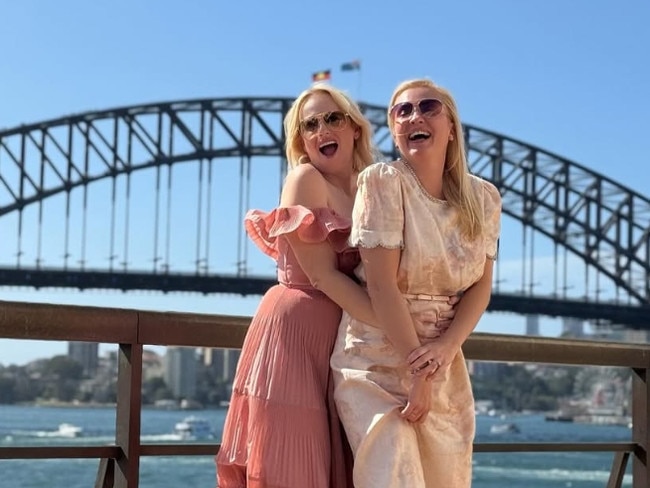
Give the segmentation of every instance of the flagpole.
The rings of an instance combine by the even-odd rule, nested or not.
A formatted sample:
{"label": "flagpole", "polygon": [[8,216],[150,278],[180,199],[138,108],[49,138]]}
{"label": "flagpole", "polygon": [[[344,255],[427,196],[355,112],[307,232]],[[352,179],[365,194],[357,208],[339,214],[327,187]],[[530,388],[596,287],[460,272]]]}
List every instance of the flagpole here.
{"label": "flagpole", "polygon": [[358,83],[357,90],[357,102],[361,102],[362,101],[361,97],[362,95],[361,90],[362,84],[361,73],[361,69],[357,69],[357,85]]}
{"label": "flagpole", "polygon": [[[360,102],[362,94],[361,63],[359,59],[355,59],[355,60],[341,64],[340,70],[345,72],[356,71],[357,80],[356,95],[357,102]],[[352,87],[349,87],[350,93],[354,93]]]}

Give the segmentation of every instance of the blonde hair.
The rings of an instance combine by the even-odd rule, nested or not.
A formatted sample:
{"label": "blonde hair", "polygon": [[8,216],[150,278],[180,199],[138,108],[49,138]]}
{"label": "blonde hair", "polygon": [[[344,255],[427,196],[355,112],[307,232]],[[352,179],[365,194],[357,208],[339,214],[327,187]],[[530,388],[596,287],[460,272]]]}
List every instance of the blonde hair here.
{"label": "blonde hair", "polygon": [[[452,125],[453,139],[448,142],[442,183],[443,195],[449,204],[458,210],[458,224],[463,235],[469,239],[474,240],[483,235],[485,228],[485,220],[480,201],[472,185],[466,157],[464,135],[457,107],[452,95],[448,90],[434,83],[428,79],[415,79],[402,82],[396,87],[390,100],[388,111],[394,105],[395,101],[400,94],[408,89],[424,87],[433,89],[438,93],[438,97],[445,106]],[[388,122],[391,133],[394,134],[394,122],[388,113]]]}
{"label": "blonde hair", "polygon": [[324,93],[329,95],[341,111],[345,112],[359,131],[359,135],[354,144],[353,155],[353,169],[359,172],[372,163],[377,152],[374,148],[372,140],[372,128],[369,122],[362,113],[358,105],[344,92],[327,84],[317,84],[303,91],[293,102],[284,119],[284,130],[286,141],[286,157],[291,169],[310,160],[304,148],[302,138],[299,131],[300,119],[300,110],[309,97],[316,93]]}

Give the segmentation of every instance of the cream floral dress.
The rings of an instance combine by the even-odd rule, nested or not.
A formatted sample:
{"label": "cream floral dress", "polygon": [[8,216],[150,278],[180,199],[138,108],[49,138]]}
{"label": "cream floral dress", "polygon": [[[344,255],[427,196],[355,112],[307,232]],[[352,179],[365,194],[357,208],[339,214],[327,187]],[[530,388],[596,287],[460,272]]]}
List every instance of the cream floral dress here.
{"label": "cream floral dress", "polygon": [[[398,417],[399,410],[405,406],[411,384],[407,368],[381,329],[359,322],[344,312],[331,361],[335,385],[335,401],[355,456],[354,473],[354,488],[470,488],[472,447],[475,430],[473,396],[463,353],[459,352],[445,374],[434,376],[433,405],[424,423],[412,424]],[[471,243],[462,238],[455,222],[456,211],[444,201],[433,198],[423,188],[414,174],[403,161],[392,163],[377,163],[366,169],[359,177],[350,241],[353,246],[372,248],[377,246],[402,249],[397,282],[409,306],[419,337],[423,343],[435,340],[446,331],[437,326],[439,311],[448,308],[448,296],[461,293],[482,277],[485,260],[495,258],[500,227],[501,197],[493,184],[471,175],[471,182],[482,204],[486,223],[485,235]],[[364,281],[363,270],[357,269],[358,278]]]}

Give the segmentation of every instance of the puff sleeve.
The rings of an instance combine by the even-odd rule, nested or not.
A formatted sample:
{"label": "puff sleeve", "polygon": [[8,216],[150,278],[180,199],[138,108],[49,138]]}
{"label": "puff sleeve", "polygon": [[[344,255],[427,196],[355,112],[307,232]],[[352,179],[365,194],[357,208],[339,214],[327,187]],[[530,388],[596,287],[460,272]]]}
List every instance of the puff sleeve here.
{"label": "puff sleeve", "polygon": [[244,221],[245,228],[250,238],[264,253],[277,260],[279,255],[277,238],[295,232],[303,242],[312,243],[319,243],[327,240],[336,252],[342,252],[347,246],[347,239],[351,224],[350,220],[337,214],[329,208],[316,208],[312,209],[298,205],[285,207],[279,207],[269,212],[263,212],[259,210],[251,210],[247,212]]}
{"label": "puff sleeve", "polygon": [[387,163],[374,163],[359,174],[357,192],[353,209],[352,226],[349,242],[352,246],[366,248],[382,247],[387,248],[403,248],[404,239],[403,235],[404,223],[403,197],[400,177],[398,171]]}
{"label": "puff sleeve", "polygon": [[491,182],[483,181],[483,202],[485,229],[484,235],[485,237],[485,243],[486,255],[488,259],[496,260],[497,255],[498,245],[498,241],[500,233],[500,224],[502,205],[501,197],[496,187]]}

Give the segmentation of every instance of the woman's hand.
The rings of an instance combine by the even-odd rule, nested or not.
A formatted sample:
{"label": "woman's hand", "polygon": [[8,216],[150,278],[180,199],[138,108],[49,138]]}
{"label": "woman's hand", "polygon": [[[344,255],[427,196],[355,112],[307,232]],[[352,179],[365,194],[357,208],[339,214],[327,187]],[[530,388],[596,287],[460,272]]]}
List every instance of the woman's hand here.
{"label": "woman's hand", "polygon": [[[413,350],[409,355],[407,359],[412,374],[417,377],[421,376],[430,379],[441,368],[446,367],[453,361],[456,351],[444,344],[444,339],[438,338],[433,341],[428,343]],[[448,298],[447,305],[449,306],[438,312],[436,326],[440,329],[448,329],[456,314],[456,305],[461,301],[461,296],[457,295],[453,295]]]}
{"label": "woman's hand", "polygon": [[420,423],[424,421],[431,407],[432,383],[428,381],[423,377],[414,377],[410,389],[406,406],[400,412],[400,416],[409,422],[416,423]]}
{"label": "woman's hand", "polygon": [[448,328],[453,320],[456,314],[456,304],[460,301],[461,297],[458,295],[453,295],[448,298],[446,305],[450,306],[440,311],[439,310],[437,322],[438,327],[443,328]]}
{"label": "woman's hand", "polygon": [[438,338],[413,350],[410,354],[407,359],[411,373],[416,377],[420,377],[430,379],[440,370],[449,367],[457,353],[456,349],[451,347],[444,342],[444,339]]}

